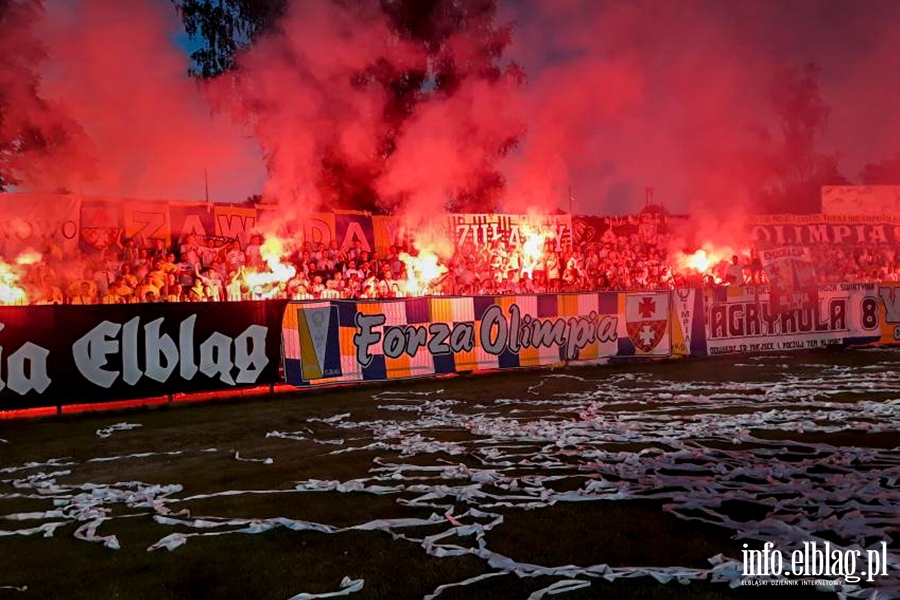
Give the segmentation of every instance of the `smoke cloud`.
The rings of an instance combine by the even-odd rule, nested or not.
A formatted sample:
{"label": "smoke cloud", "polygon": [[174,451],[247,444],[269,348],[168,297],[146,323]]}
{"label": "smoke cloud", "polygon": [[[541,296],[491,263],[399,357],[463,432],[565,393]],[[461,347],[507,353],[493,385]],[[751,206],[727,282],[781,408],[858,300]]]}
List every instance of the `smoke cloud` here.
{"label": "smoke cloud", "polygon": [[238,57],[236,71],[221,77],[212,83],[212,96],[217,106],[225,110],[255,136],[263,151],[268,174],[263,190],[264,199],[278,203],[279,211],[272,211],[267,228],[278,229],[306,213],[335,205],[335,198],[322,196],[323,161],[331,156],[344,162],[347,172],[369,172],[378,161],[386,125],[384,118],[387,95],[377,79],[400,71],[421,60],[421,53],[391,35],[387,22],[374,4],[366,10],[351,10],[337,3],[325,2],[292,2],[275,31],[268,33]]}
{"label": "smoke cloud", "polygon": [[517,92],[517,86],[509,77],[494,82],[481,79],[466,81],[451,97],[438,96],[422,103],[397,141],[397,150],[389,158],[385,171],[378,181],[378,190],[388,197],[398,195],[406,197],[402,209],[411,221],[416,222],[431,218],[456,194],[478,184],[477,178],[500,161],[502,149],[508,141],[521,135],[525,129],[523,115],[510,111],[509,107]]}
{"label": "smoke cloud", "polygon": [[71,160],[64,177],[55,176],[56,185],[76,192],[123,197],[203,199],[207,175],[212,200],[241,201],[254,192],[264,175],[258,149],[226,117],[213,113],[200,84],[187,77],[188,57],[172,40],[181,26],[169,3],[138,0],[125,3],[114,0],[81,0],[77,2],[50,1],[36,30],[47,49],[49,60],[42,65],[43,90],[55,103],[55,113],[76,121],[86,134],[69,155]]}
{"label": "smoke cloud", "polygon": [[8,180],[0,183],[12,184],[22,180],[50,187],[66,179],[73,169],[85,140],[79,127],[57,103],[47,98],[37,73],[47,60],[47,48],[35,31],[44,14],[38,2],[0,2],[0,168]]}
{"label": "smoke cloud", "polygon": [[[425,48],[396,36],[378,2],[292,1],[278,26],[237,56],[237,70],[202,85],[187,76],[187,52],[172,40],[181,26],[170,4],[152,0],[48,0],[46,16],[30,11],[7,12],[0,24],[0,55],[16,57],[0,64],[0,84],[8,108],[0,127],[24,129],[30,123],[49,133],[51,152],[21,155],[19,169],[36,189],[65,185],[76,191],[139,197],[202,197],[204,169],[208,169],[213,199],[239,200],[256,191],[278,204],[281,222],[337,203],[324,177],[367,177],[383,205],[418,222],[436,215],[456,194],[476,188],[484,175],[498,169],[506,182],[499,208],[510,213],[567,209],[571,187],[577,213],[628,214],[643,207],[646,188],[671,211],[702,214],[714,232],[740,212],[755,210],[752,194],[771,173],[766,152],[777,144],[781,134],[772,103],[772,87],[778,72],[812,61],[821,65],[820,93],[833,110],[819,150],[838,156],[843,173],[853,179],[864,163],[890,157],[900,150],[900,122],[893,105],[900,88],[900,74],[893,67],[900,43],[892,27],[900,16],[900,3],[876,0],[851,6],[801,0],[792,3],[640,0],[628,3],[609,0],[501,1],[501,20],[516,23],[497,77],[469,71],[450,94],[426,80],[410,115],[398,125],[386,117],[391,99],[383,83],[409,68],[432,72]],[[485,61],[484,51],[470,36],[483,22],[446,41],[443,57],[467,65]],[[38,69],[44,81],[35,100],[35,80],[21,74]],[[325,174],[322,164],[332,159],[344,166]],[[514,75],[518,64],[528,76],[522,81]]]}
{"label": "smoke cloud", "polygon": [[878,161],[897,153],[898,119],[891,100],[900,87],[900,75],[892,65],[900,42],[895,30],[900,4],[884,0],[851,5],[801,0],[797,2],[683,2],[644,0],[627,3],[599,0],[564,0],[554,3],[535,1],[504,4],[517,25],[509,57],[520,62],[530,77],[522,95],[529,131],[507,171],[511,174],[511,200],[537,190],[555,206],[567,206],[566,188],[571,184],[580,212],[610,214],[633,212],[642,207],[647,186],[654,189],[654,199],[674,211],[704,215],[755,210],[752,193],[770,172],[766,154],[782,135],[772,104],[772,89],[779,72],[810,62],[820,65],[820,93],[832,111],[818,151],[838,156],[843,173],[853,180],[865,161]]}

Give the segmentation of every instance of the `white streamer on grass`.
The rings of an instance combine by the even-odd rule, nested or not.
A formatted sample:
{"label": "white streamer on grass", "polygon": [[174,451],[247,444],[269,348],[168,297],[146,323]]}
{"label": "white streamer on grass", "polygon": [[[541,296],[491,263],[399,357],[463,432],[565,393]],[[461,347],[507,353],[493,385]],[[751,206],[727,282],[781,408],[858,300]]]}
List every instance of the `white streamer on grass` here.
{"label": "white streamer on grass", "polygon": [[[52,499],[54,510],[5,516],[12,521],[46,521],[36,527],[0,531],[0,535],[52,535],[59,526],[77,521],[77,537],[117,549],[120,540],[97,532],[105,521],[151,514],[156,524],[189,530],[166,535],[147,549],[174,551],[192,537],[260,533],[278,528],[334,534],[374,529],[417,544],[431,557],[473,556],[482,560],[489,571],[466,580],[441,584],[427,599],[453,588],[508,574],[524,577],[549,576],[559,580],[531,595],[536,599],[585,587],[593,581],[648,576],[660,582],[706,580],[741,585],[741,562],[717,554],[707,568],[588,565],[541,566],[517,561],[489,549],[485,534],[504,524],[498,508],[540,509],[562,502],[641,499],[664,502],[664,510],[679,518],[715,524],[733,531],[737,539],[770,542],[787,554],[809,540],[843,550],[870,548],[900,526],[900,455],[896,449],[864,448],[803,441],[802,434],[826,435],[845,432],[895,432],[900,419],[900,374],[888,363],[877,369],[855,369],[825,364],[813,375],[779,371],[775,381],[731,382],[664,381],[642,373],[613,373],[599,381],[579,381],[584,389],[531,399],[506,398],[473,406],[453,398],[431,398],[432,393],[395,393],[391,396],[422,396],[410,404],[403,397],[379,408],[387,418],[353,421],[348,413],[306,420],[317,428],[265,434],[313,446],[320,442],[360,439],[367,443],[334,450],[329,454],[376,449],[391,454],[374,459],[368,476],[347,481],[313,479],[292,484],[290,489],[230,490],[180,497],[181,485],[161,486],[135,482],[70,485],[58,481],[71,470],[41,471],[7,481],[17,492],[0,496]],[[178,504],[204,498],[288,493],[359,493],[396,495],[398,507],[433,509],[431,517],[378,519],[346,527],[279,517],[267,519],[192,516]],[[900,598],[900,586],[890,577],[863,584],[842,584],[835,589],[846,598]],[[0,474],[79,466],[63,458],[0,469]],[[761,512],[757,519],[736,518],[728,502],[754,506]],[[148,512],[114,517],[114,504]],[[900,556],[888,551],[888,573],[897,574]],[[136,459],[157,454],[140,453],[91,461]],[[563,493],[553,488],[554,482],[571,482]],[[415,535],[420,527],[429,527],[429,535]]]}
{"label": "white streamer on grass", "polygon": [[274,460],[271,458],[258,459],[254,458],[247,458],[241,457],[239,451],[234,450],[234,460],[241,462],[248,462],[259,463],[269,465],[273,464]]}
{"label": "white streamer on grass", "polygon": [[328,598],[344,596],[360,591],[364,585],[364,579],[351,580],[350,578],[345,576],[341,582],[339,591],[315,594],[307,593],[301,593],[291,597],[287,600],[313,600],[323,598]]}
{"label": "white streamer on grass", "polygon": [[121,422],[97,430],[96,435],[101,438],[110,438],[115,431],[124,431],[142,427],[142,424],[137,424]]}

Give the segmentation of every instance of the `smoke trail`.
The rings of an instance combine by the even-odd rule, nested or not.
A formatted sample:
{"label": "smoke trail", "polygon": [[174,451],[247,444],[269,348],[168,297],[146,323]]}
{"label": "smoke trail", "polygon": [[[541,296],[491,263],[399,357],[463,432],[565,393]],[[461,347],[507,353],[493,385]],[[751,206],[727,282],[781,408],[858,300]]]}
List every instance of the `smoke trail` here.
{"label": "smoke trail", "polygon": [[82,0],[74,3],[51,2],[42,31],[52,59],[45,74],[46,91],[58,99],[85,130],[90,139],[89,155],[93,158],[93,174],[76,191],[96,191],[108,195],[153,198],[204,197],[204,170],[208,171],[212,196],[220,200],[241,201],[257,186],[262,175],[258,152],[251,141],[245,139],[227,118],[217,117],[211,110],[201,87],[187,76],[188,61],[184,51],[171,41],[180,26],[170,4],[145,0],[136,0],[125,3],[114,0]]}
{"label": "smoke trail", "polygon": [[[517,27],[509,56],[522,64],[530,76],[519,100],[528,119],[528,134],[507,167],[510,178],[509,201],[514,204],[535,190],[551,206],[565,206],[565,188],[572,184],[578,201],[576,209],[586,213],[628,213],[642,207],[645,187],[655,187],[655,198],[675,210],[699,215],[759,209],[759,191],[778,184],[790,150],[774,102],[781,72],[813,61],[820,66],[820,96],[832,109],[825,132],[818,132],[814,149],[822,159],[839,158],[846,175],[854,177],[865,160],[879,160],[897,153],[900,127],[891,99],[900,87],[900,76],[892,65],[898,46],[895,24],[900,13],[898,3],[882,0],[848,6],[803,0],[789,3],[763,2],[748,3],[645,1],[626,3],[606,1],[565,0],[551,3],[534,1],[505,4]],[[799,208],[790,202],[776,208],[789,211]]]}
{"label": "smoke trail", "polygon": [[0,188],[15,184],[29,183],[44,189],[53,189],[68,183],[85,142],[83,134],[78,126],[58,104],[49,99],[41,85],[39,70],[47,61],[47,49],[35,30],[43,17],[42,4],[35,0],[5,0],[0,3]]}

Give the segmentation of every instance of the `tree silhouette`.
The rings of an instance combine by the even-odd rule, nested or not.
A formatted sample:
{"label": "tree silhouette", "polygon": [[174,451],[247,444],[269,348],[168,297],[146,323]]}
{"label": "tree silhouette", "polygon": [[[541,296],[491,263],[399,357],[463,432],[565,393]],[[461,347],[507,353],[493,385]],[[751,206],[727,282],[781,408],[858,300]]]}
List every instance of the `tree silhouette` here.
{"label": "tree silhouette", "polygon": [[201,77],[214,77],[234,68],[235,53],[240,49],[248,47],[258,36],[272,29],[287,7],[287,0],[219,0],[215,2],[208,0],[172,0],[181,16],[187,34],[193,39],[200,41],[202,45],[190,54],[195,63],[190,72]]}
{"label": "tree silhouette", "polygon": [[790,212],[807,213],[820,211],[820,190],[822,185],[842,185],[850,182],[840,174],[836,156],[820,152],[817,148],[818,140],[826,130],[830,109],[821,96],[818,81],[819,70],[815,64],[810,63],[800,67],[782,71],[777,74],[771,92],[771,104],[780,122],[780,137],[763,135],[759,141],[759,146],[764,156],[759,159],[765,170],[763,188],[759,193],[762,208],[768,212]]}
{"label": "tree silhouette", "polygon": [[891,159],[887,159],[877,163],[870,163],[865,165],[860,175],[863,184],[868,185],[900,185],[900,155]]}
{"label": "tree silhouette", "polygon": [[0,192],[27,182],[33,187],[56,190],[76,171],[71,161],[78,153],[77,143],[83,143],[81,129],[60,106],[50,103],[42,97],[38,68],[46,58],[46,50],[35,34],[34,27],[43,15],[43,0],[0,0],[0,102]]}

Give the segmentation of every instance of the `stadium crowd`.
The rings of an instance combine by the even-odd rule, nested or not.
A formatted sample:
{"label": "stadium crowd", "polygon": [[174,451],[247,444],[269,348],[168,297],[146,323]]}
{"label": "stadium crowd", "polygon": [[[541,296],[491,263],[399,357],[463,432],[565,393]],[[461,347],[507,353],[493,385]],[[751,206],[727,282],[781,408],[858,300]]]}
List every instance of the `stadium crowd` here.
{"label": "stadium crowd", "polygon": [[[189,235],[171,249],[161,240],[120,239],[95,256],[63,256],[57,247],[48,247],[40,259],[27,267],[21,282],[30,304],[111,304],[145,302],[193,302],[283,299],[387,298],[426,294],[445,295],[490,295],[549,292],[571,292],[617,289],[644,290],[706,285],[763,284],[767,281],[755,254],[722,260],[702,273],[674,265],[672,255],[666,251],[672,241],[661,235],[651,243],[634,235],[561,248],[549,240],[537,257],[529,258],[523,249],[499,241],[477,248],[471,241],[459,247],[453,256],[441,263],[440,276],[413,290],[407,285],[410,248],[394,246],[383,256],[360,248],[360,244],[341,250],[335,241],[328,244],[304,244],[283,261],[296,272],[287,279],[254,278],[254,274],[268,272],[260,236],[255,234],[245,248],[234,240],[211,246]],[[821,283],[844,281],[897,281],[900,277],[897,253],[891,247],[859,248],[820,245],[813,247],[816,274]],[[70,272],[73,265],[79,265],[77,273]]]}

